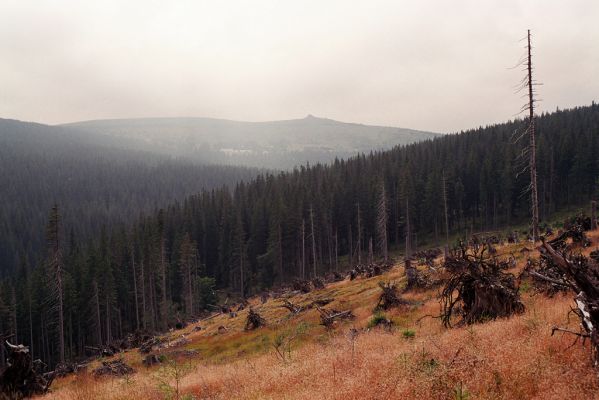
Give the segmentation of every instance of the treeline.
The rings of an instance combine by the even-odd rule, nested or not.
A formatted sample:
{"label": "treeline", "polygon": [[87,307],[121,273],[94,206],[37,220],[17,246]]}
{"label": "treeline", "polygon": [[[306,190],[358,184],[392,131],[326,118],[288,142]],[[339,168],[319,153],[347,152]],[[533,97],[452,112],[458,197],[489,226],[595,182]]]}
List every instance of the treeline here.
{"label": "treeline", "polygon": [[109,227],[115,223],[133,223],[141,213],[153,213],[159,208],[206,188],[210,189],[250,179],[261,171],[247,168],[201,165],[144,152],[120,149],[101,143],[116,142],[97,135],[82,135],[58,127],[0,119],[0,276],[14,273],[23,258],[34,265],[42,255],[45,247],[44,227],[47,221],[48,211],[54,203],[59,204],[64,225],[81,241],[97,237],[103,227]]}
{"label": "treeline", "polygon": [[[522,172],[521,152],[525,144],[513,143],[514,132],[524,125],[521,120],[463,132],[424,142],[323,165],[301,167],[289,173],[260,175],[250,182],[237,184],[232,190],[222,189],[207,190],[138,220],[132,227],[105,231],[89,244],[78,242],[77,235],[67,234],[62,248],[64,253],[64,333],[67,358],[83,354],[85,345],[105,343],[135,329],[164,329],[178,320],[197,314],[213,301],[212,286],[225,289],[240,296],[248,296],[296,277],[307,278],[384,255],[387,246],[401,248],[407,243],[412,245],[441,243],[445,235],[445,209],[450,234],[491,230],[527,220],[529,215],[528,175]],[[544,220],[552,213],[569,205],[585,202],[597,193],[599,170],[599,105],[593,105],[542,115],[537,119],[539,191],[541,216]],[[15,333],[22,342],[34,341],[34,354],[52,362],[58,360],[55,302],[47,302],[56,297],[47,285],[57,279],[47,279],[49,252],[35,268],[24,261],[14,278],[5,282],[1,292],[3,331]],[[71,232],[66,222],[63,232]]]}

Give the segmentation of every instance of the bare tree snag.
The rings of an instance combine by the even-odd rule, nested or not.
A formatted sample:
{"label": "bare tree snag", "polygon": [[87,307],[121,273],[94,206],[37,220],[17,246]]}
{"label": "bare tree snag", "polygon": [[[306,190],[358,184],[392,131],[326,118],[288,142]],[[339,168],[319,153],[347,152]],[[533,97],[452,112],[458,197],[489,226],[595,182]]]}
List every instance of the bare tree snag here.
{"label": "bare tree snag", "polygon": [[377,222],[376,226],[377,230],[377,243],[380,253],[386,263],[388,260],[388,244],[387,231],[388,217],[387,200],[385,187],[384,182],[381,182],[380,187],[379,200],[377,206]]}
{"label": "bare tree snag", "polygon": [[592,202],[591,200],[591,230],[594,230],[598,228],[597,217],[597,203],[594,199]]}
{"label": "bare tree snag", "polygon": [[64,307],[63,302],[64,298],[63,275],[62,244],[60,238],[60,216],[58,207],[55,203],[51,210],[47,232],[48,248],[48,267],[51,281],[53,285],[53,295],[57,301],[59,345],[59,362],[65,363],[64,323]]}

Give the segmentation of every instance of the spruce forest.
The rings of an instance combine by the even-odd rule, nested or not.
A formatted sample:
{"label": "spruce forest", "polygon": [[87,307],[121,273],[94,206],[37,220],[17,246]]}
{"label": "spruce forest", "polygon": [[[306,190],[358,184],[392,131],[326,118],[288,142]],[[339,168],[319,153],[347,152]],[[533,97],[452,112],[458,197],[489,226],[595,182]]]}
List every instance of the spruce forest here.
{"label": "spruce forest", "polygon": [[[449,238],[451,247],[474,232],[491,232],[512,225],[528,226],[529,200],[525,194],[529,180],[523,170],[522,145],[514,144],[514,133],[522,129],[526,122],[519,120],[453,134],[431,140],[322,165],[303,166],[289,172],[265,173],[231,188],[204,190],[128,224],[106,226],[94,239],[82,241],[62,219],[60,203],[47,212],[47,248],[32,259],[24,259],[15,272],[3,280],[0,293],[0,331],[12,334],[13,340],[29,345],[34,356],[52,365],[61,361],[85,357],[87,346],[101,346],[136,330],[163,331],[216,305],[218,292],[226,297],[245,298],[294,281],[338,272],[387,257],[387,249],[403,252],[423,246],[440,246]],[[537,118],[539,204],[541,223],[556,212],[583,204],[598,194],[599,158],[599,105],[593,105],[543,114]],[[54,266],[61,265],[64,333],[58,332],[58,299]],[[59,337],[63,336],[63,355]]]}

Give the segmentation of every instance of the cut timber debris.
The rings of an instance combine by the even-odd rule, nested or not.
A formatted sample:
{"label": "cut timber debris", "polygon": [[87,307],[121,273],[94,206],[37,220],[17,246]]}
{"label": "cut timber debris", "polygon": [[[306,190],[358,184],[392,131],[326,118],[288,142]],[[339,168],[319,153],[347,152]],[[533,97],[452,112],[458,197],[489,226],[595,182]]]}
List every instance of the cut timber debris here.
{"label": "cut timber debris", "polygon": [[245,327],[244,329],[247,331],[256,329],[262,326],[266,325],[266,322],[264,318],[263,318],[255,311],[250,306],[246,322]]}
{"label": "cut timber debris", "polygon": [[310,281],[298,279],[295,279],[292,284],[293,291],[294,290],[299,291],[303,293],[308,293],[312,290],[311,289]]}
{"label": "cut timber debris", "polygon": [[51,373],[44,375],[36,368],[42,362],[36,363],[32,362],[31,356],[28,347],[21,345],[13,345],[6,341],[5,344],[7,352],[7,366],[0,374],[0,399],[14,399],[27,398],[36,395],[47,393],[55,375]]}
{"label": "cut timber debris", "polygon": [[151,337],[145,341],[140,345],[139,350],[140,353],[145,354],[150,353],[156,345],[157,346],[159,345],[164,341],[158,337]]}
{"label": "cut timber debris", "polygon": [[325,283],[323,279],[319,277],[314,277],[316,278],[312,279],[312,284],[315,290],[316,289],[321,289],[325,287]]}
{"label": "cut timber debris", "polygon": [[321,319],[321,324],[328,328],[332,328],[336,320],[343,319],[353,319],[354,316],[351,310],[342,311],[338,311],[333,309],[329,310],[324,309],[317,306],[317,310],[319,311]]}
{"label": "cut timber debris", "polygon": [[107,375],[114,376],[123,376],[131,374],[135,372],[135,370],[129,366],[119,359],[120,360],[108,361],[103,361],[101,366],[97,368],[93,371],[94,376],[98,377]]}
{"label": "cut timber debris", "polygon": [[391,308],[409,304],[409,302],[401,298],[396,284],[391,282],[386,283],[382,282],[379,282],[379,286],[382,291],[379,300],[375,309],[380,309],[387,310]]}
{"label": "cut timber debris", "polygon": [[444,266],[449,275],[441,294],[442,320],[446,327],[450,327],[452,317],[456,314],[462,317],[458,325],[471,324],[487,320],[510,316],[524,312],[524,306],[520,299],[518,288],[515,278],[512,274],[503,271],[509,267],[509,262],[505,261],[500,262],[496,257],[490,257],[485,254],[488,245],[484,244],[477,250],[468,251],[463,246],[459,254],[447,257]]}
{"label": "cut timber debris", "polygon": [[[592,357],[595,368],[599,366],[599,264],[593,260],[590,260],[581,255],[569,256],[562,252],[555,250],[550,243],[543,241],[542,247],[546,254],[546,257],[551,259],[555,266],[564,274],[565,280],[577,294],[575,298],[576,307],[575,312],[580,319],[581,327],[585,333],[576,335],[581,337],[590,339],[592,348]],[[565,330],[560,328],[554,328],[554,332],[557,330]]]}

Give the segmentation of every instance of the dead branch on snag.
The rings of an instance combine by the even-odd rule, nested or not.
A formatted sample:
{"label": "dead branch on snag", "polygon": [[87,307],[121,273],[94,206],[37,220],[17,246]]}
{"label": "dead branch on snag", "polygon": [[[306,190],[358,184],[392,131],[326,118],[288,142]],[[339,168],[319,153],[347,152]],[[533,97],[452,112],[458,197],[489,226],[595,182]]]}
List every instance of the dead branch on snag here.
{"label": "dead branch on snag", "polygon": [[351,310],[341,311],[333,310],[335,309],[327,310],[316,306],[316,307],[320,314],[321,320],[321,325],[322,325],[328,328],[332,328],[336,320],[343,319],[353,319],[354,316]]}
{"label": "dead branch on snag", "polygon": [[250,307],[249,309],[247,318],[244,330],[246,331],[253,330],[266,325],[266,320],[263,318],[255,311]]}
{"label": "dead branch on snag", "polygon": [[449,275],[441,294],[442,318],[444,326],[451,327],[451,320],[454,315],[460,316],[459,325],[470,324],[508,316],[524,312],[524,306],[520,299],[516,280],[513,274],[504,272],[509,266],[509,262],[486,255],[488,245],[484,244],[477,250],[468,251],[463,245],[460,252],[446,258],[444,266]]}
{"label": "dead branch on snag", "polygon": [[378,284],[382,291],[375,309],[380,309],[387,310],[391,308],[411,304],[406,300],[402,299],[400,295],[396,284],[392,282],[380,282]]}
{"label": "dead branch on snag", "polygon": [[543,240],[542,247],[543,251],[543,256],[551,260],[554,264],[564,275],[569,284],[577,294],[574,300],[577,307],[574,311],[580,320],[581,327],[587,334],[580,334],[589,338],[591,342],[593,364],[594,363],[595,368],[599,366],[599,334],[598,330],[599,322],[599,264],[581,255],[568,255],[553,248],[551,244]]}

